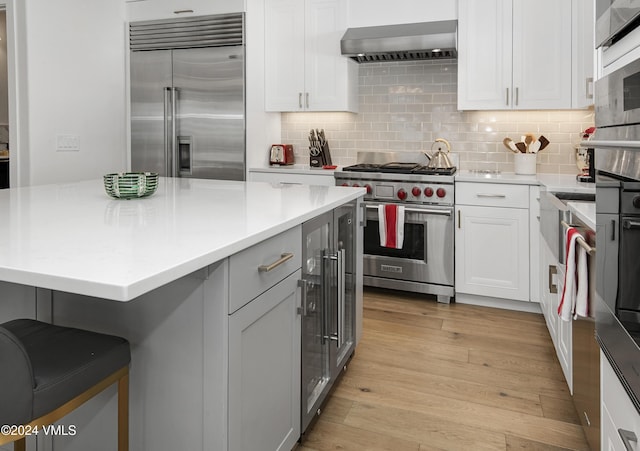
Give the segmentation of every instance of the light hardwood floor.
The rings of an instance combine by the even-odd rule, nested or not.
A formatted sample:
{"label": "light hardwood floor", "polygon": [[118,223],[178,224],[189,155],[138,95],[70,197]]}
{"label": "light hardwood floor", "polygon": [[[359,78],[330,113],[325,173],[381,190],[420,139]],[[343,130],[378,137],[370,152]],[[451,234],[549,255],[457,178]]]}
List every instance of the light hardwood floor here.
{"label": "light hardwood floor", "polygon": [[346,372],[321,416],[298,451],[355,450],[425,451],[430,450],[589,450],[542,315],[459,304],[443,305],[419,295],[381,290],[365,289],[363,338]]}

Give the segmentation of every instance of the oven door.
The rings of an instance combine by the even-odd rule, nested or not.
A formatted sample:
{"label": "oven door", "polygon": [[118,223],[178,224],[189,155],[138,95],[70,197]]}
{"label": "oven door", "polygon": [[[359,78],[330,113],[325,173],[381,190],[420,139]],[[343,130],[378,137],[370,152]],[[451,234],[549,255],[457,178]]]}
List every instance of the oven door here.
{"label": "oven door", "polygon": [[365,203],[367,219],[364,231],[364,276],[392,279],[421,283],[453,286],[454,278],[454,238],[453,207],[448,207],[413,205],[405,206],[404,242],[401,249],[386,248],[380,245],[378,209],[379,203]]}

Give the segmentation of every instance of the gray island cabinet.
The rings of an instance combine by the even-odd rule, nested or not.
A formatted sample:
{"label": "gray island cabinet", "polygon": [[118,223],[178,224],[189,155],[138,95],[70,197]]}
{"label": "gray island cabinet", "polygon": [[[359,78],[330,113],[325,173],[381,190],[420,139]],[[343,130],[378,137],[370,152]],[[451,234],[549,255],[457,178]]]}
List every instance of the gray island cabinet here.
{"label": "gray island cabinet", "polygon": [[[159,191],[150,198],[127,201],[111,200],[103,193],[101,180],[13,189],[0,192],[0,207],[11,213],[0,219],[0,321],[25,317],[125,336],[132,344],[130,383],[130,450],[205,450],[292,449],[300,434],[300,387],[302,224],[347,202],[359,202],[365,190],[337,187],[295,186],[188,179],[161,179]],[[67,451],[116,449],[116,392],[113,386],[63,419],[60,424],[76,426],[76,435],[30,437],[31,446]],[[357,284],[357,311],[361,311],[361,280]]]}

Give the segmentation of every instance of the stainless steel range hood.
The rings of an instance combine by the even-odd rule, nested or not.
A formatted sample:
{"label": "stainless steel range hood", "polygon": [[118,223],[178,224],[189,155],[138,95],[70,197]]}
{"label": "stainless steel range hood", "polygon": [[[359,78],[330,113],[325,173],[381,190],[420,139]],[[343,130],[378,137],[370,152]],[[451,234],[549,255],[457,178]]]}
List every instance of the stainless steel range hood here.
{"label": "stainless steel range hood", "polygon": [[359,63],[372,62],[400,61],[453,58],[457,58],[457,20],[442,21],[355,28],[348,28],[341,40],[341,51],[343,55],[350,57]]}

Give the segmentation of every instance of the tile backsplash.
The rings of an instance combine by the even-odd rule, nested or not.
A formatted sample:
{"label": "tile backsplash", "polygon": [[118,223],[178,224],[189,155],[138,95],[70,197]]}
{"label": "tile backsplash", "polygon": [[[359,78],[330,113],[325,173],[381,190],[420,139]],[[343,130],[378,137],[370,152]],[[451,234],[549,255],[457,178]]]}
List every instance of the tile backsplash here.
{"label": "tile backsplash", "polygon": [[328,139],[334,164],[347,165],[355,163],[358,151],[429,151],[436,138],[445,138],[451,143],[452,151],[458,154],[460,168],[509,172],[514,170],[513,154],[505,149],[501,141],[507,136],[516,141],[527,132],[546,136],[552,144],[537,155],[537,172],[577,174],[575,150],[582,131],[593,125],[593,110],[497,111],[457,111],[457,65],[454,60],[438,61],[363,64],[359,66],[359,113],[282,113],[282,141],[293,144],[297,162],[308,162],[308,133],[311,128],[324,128]]}

